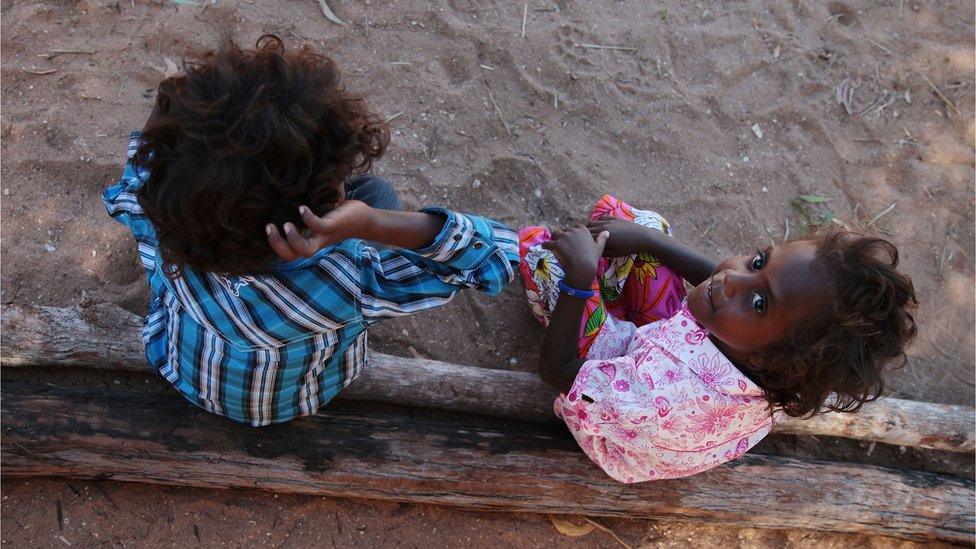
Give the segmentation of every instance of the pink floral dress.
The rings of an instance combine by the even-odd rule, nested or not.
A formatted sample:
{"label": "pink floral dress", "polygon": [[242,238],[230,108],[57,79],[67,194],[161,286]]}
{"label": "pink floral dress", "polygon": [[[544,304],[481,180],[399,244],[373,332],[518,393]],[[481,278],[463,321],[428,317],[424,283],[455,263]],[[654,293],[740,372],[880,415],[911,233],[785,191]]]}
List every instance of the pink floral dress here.
{"label": "pink floral dress", "polygon": [[[682,304],[685,292],[681,279],[649,254],[603,261],[593,286],[600,293],[588,302],[580,330],[580,356],[588,359],[582,366],[568,394],[558,396],[553,410],[566,424],[584,452],[612,478],[627,483],[686,477],[737,458],[765,437],[772,430],[772,417],[762,390],[738,370],[709,339],[708,333]],[[563,274],[552,253],[540,247],[549,233],[538,226],[520,230],[521,267],[532,312],[546,326],[559,293],[554,284]],[[655,212],[637,210],[614,198],[605,195],[594,210],[594,216],[615,215],[671,234],[668,223]]]}
{"label": "pink floral dress", "polygon": [[553,410],[566,424],[584,452],[613,478],[624,483],[684,477],[706,470],[736,458],[764,438],[772,428],[772,418],[762,390],[738,370],[716,347],[685,308],[672,317],[637,328],[625,351],[617,357],[590,357],[581,368],[569,393],[557,397]]}

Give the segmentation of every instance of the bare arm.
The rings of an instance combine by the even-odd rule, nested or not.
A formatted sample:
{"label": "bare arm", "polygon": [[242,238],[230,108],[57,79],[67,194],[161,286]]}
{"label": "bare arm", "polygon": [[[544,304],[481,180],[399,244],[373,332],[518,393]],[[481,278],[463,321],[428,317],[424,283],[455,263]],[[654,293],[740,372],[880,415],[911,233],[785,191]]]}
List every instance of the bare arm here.
{"label": "bare arm", "polygon": [[605,231],[611,233],[604,252],[607,257],[620,257],[643,252],[650,253],[674,271],[682,278],[694,285],[698,285],[712,275],[718,263],[660,231],[617,218],[603,217],[586,225],[593,236]]}
{"label": "bare arm", "polygon": [[445,220],[443,216],[429,213],[377,210],[360,201],[346,200],[333,210],[321,217],[315,216],[307,207],[301,206],[300,213],[302,220],[313,232],[307,239],[291,222],[284,224],[285,237],[281,236],[275,224],[268,224],[266,228],[270,245],[282,259],[289,261],[301,257],[310,257],[325,246],[351,238],[357,238],[403,248],[419,248],[431,243],[443,227]]}
{"label": "bare arm", "polygon": [[[586,300],[560,293],[541,347],[539,363],[539,376],[549,385],[565,393],[569,391],[584,361],[578,357],[579,329]],[[595,241],[583,227],[556,234],[552,240],[542,245],[555,253],[565,273],[564,283],[581,291],[590,288],[596,274],[598,262],[608,235],[598,234]]]}

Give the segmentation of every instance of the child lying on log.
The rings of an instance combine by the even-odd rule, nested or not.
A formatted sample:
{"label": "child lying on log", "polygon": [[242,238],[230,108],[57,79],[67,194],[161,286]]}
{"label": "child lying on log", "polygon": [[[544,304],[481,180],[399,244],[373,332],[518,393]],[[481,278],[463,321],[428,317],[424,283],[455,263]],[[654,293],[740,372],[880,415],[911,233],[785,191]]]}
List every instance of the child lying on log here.
{"label": "child lying on log", "polygon": [[[553,405],[587,455],[616,480],[627,483],[688,476],[737,458],[771,431],[774,409],[795,417],[808,417],[825,410],[853,412],[882,393],[884,365],[894,360],[904,361],[904,350],[917,333],[912,313],[917,303],[911,279],[897,271],[898,251],[890,242],[839,229],[716,262],[671,239],[670,225],[656,212],[638,210],[607,195],[597,203],[588,225],[551,234],[542,227],[525,227],[519,232],[522,275],[533,314],[548,327],[538,364],[542,379],[562,392]],[[686,295],[684,280],[694,286]]]}
{"label": "child lying on log", "polygon": [[265,35],[251,52],[229,45],[160,84],[155,109],[143,132],[133,132],[128,162],[121,180],[103,193],[109,215],[132,230],[153,293],[142,334],[149,363],[187,399],[213,413],[258,426],[312,414],[350,383],[366,365],[367,329],[378,321],[443,305],[462,289],[471,288],[495,295],[512,279],[518,261],[516,232],[495,221],[438,208],[406,213],[390,183],[366,173],[388,146],[389,129],[358,97],[346,91],[334,62],[305,48],[288,54],[278,38]]}

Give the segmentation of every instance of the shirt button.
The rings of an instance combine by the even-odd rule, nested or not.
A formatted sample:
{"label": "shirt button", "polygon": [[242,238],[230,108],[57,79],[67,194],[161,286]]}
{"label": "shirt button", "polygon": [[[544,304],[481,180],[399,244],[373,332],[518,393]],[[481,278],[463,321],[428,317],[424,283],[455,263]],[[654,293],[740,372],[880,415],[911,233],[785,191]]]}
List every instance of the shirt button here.
{"label": "shirt button", "polygon": [[460,234],[456,234],[453,236],[453,240],[456,242],[458,242],[462,240],[462,236]]}
{"label": "shirt button", "polygon": [[484,243],[480,241],[475,241],[473,245],[474,248],[477,249],[481,249],[484,245]]}

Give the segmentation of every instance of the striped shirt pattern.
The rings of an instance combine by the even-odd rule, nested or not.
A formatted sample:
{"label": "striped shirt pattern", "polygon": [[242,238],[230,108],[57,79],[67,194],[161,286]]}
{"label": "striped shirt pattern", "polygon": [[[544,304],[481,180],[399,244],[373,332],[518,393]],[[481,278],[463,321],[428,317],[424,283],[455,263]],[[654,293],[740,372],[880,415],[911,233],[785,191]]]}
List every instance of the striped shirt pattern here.
{"label": "striped shirt pattern", "polygon": [[108,214],[131,230],[153,294],[142,333],[148,362],[187,399],[213,413],[256,426],[287,421],[297,416],[314,414],[362,371],[366,363],[367,328],[375,322],[444,305],[462,289],[473,288],[494,296],[512,279],[519,260],[517,237],[513,230],[495,221],[438,208],[422,210],[444,216],[444,227],[429,246],[418,250],[392,249],[377,250],[362,240],[352,239],[320,250],[314,257],[274,264],[267,272],[246,276],[223,276],[186,269],[176,280],[165,277],[155,229],[138,203],[138,191],[149,173],[133,166],[132,159],[140,143],[141,133],[133,131],[128,150],[128,159],[121,179],[102,193]]}

